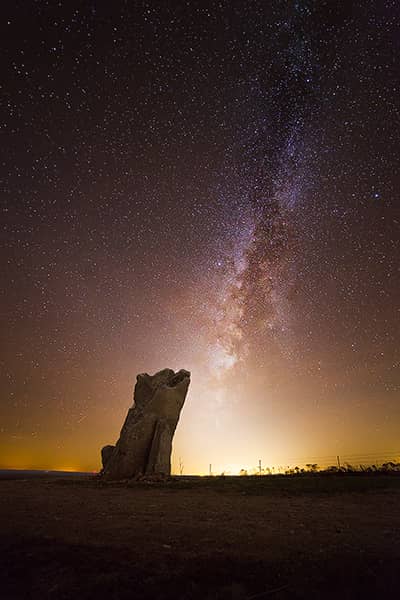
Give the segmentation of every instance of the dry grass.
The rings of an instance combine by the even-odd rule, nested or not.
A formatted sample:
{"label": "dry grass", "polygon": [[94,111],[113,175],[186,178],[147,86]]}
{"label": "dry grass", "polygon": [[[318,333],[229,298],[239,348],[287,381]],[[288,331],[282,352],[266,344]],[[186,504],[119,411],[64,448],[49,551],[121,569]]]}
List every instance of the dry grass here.
{"label": "dry grass", "polygon": [[310,477],[226,478],[177,478],[168,482],[140,482],[128,484],[103,484],[93,479],[69,479],[0,481],[1,598],[166,599],[335,598],[398,598],[400,594],[400,478],[395,476],[324,477],[315,475]]}

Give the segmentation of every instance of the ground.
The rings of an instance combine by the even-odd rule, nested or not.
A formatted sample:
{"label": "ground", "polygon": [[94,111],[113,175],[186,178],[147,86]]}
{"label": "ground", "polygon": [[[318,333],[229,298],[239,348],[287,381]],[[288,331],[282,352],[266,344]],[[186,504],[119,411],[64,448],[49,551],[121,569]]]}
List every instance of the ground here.
{"label": "ground", "polygon": [[147,482],[104,484],[93,478],[61,478],[0,481],[0,598],[5,599],[170,599],[240,599],[336,598],[353,600],[359,598],[400,598],[400,477],[379,475],[308,475],[310,476],[219,478],[175,478],[166,482]]}

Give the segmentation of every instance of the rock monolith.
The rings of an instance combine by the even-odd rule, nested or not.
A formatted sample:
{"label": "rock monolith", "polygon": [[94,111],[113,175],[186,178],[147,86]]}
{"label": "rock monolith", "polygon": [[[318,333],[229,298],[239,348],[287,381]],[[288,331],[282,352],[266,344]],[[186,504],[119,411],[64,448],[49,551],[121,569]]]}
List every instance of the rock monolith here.
{"label": "rock monolith", "polygon": [[170,475],[171,465],[172,440],[187,393],[190,381],[190,373],[185,370],[181,370],[176,373],[170,369],[165,369],[151,376],[146,373],[138,374],[134,392],[134,404],[129,410],[116,445],[103,447],[101,454],[103,466],[102,475],[105,479],[112,480],[128,479],[141,475]]}

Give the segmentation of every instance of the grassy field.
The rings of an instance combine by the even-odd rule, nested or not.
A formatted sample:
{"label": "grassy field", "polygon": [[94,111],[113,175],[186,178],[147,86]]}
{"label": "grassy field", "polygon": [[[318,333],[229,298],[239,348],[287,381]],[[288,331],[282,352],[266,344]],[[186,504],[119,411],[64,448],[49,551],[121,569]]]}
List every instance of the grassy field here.
{"label": "grassy field", "polygon": [[94,478],[2,479],[0,483],[1,582],[0,597],[7,599],[27,598],[94,599],[236,599],[337,598],[353,600],[357,598],[400,598],[400,475],[314,475],[301,476],[241,477],[177,477],[164,482],[138,482],[106,484]]}

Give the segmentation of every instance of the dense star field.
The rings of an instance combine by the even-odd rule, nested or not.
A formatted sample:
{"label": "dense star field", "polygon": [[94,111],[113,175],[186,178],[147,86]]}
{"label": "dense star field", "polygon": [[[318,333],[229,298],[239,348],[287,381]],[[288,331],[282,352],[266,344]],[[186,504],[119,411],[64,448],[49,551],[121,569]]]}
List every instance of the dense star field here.
{"label": "dense star field", "polygon": [[99,469],[101,445],[114,442],[129,406],[136,373],[169,367],[190,369],[193,379],[174,442],[174,469],[183,463],[185,473],[228,472],[263,464],[275,467],[328,460],[339,453],[357,461],[399,456],[400,401],[399,146],[400,138],[399,3],[389,0],[309,0],[225,2],[26,2],[2,3],[1,162],[2,231],[2,372],[0,412],[0,467]]}

